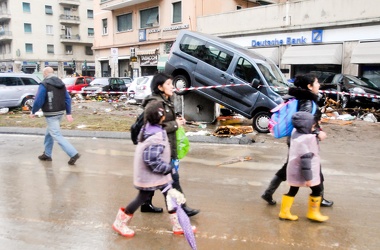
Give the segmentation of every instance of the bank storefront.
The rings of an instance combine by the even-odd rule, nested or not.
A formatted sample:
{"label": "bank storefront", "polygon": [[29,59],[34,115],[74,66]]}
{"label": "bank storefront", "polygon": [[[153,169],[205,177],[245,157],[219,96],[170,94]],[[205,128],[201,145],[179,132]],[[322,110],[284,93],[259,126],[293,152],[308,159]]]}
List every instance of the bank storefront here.
{"label": "bank storefront", "polygon": [[342,73],[369,77],[373,79],[379,77],[380,67],[380,25],[345,28],[313,29],[302,31],[254,36],[250,36],[235,38],[225,38],[228,40],[243,46],[267,57],[271,59],[286,73],[286,77],[291,78],[298,74],[307,73],[313,71],[318,74],[331,73]]}

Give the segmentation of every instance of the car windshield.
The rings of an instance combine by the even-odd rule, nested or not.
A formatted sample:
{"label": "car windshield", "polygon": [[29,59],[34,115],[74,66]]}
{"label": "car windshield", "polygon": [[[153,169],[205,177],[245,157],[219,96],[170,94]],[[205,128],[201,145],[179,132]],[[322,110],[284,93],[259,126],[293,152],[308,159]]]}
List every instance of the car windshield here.
{"label": "car windshield", "polygon": [[347,78],[355,83],[355,85],[366,87],[373,88],[378,88],[377,86],[370,81],[365,81],[364,79],[360,79],[356,77],[352,76],[346,76]]}
{"label": "car windshield", "polygon": [[73,85],[75,83],[75,79],[77,78],[66,78],[62,79],[62,80],[66,86],[71,85]]}
{"label": "car windshield", "polygon": [[371,79],[365,78],[366,77],[361,77],[360,79],[365,82],[370,86],[373,88],[376,88],[380,90],[380,81],[377,81],[377,82]]}
{"label": "car windshield", "polygon": [[110,79],[110,84],[117,85],[125,85],[125,83],[122,79],[118,78],[114,78]]}
{"label": "car windshield", "polygon": [[136,81],[136,85],[142,85],[146,83],[149,79],[148,77],[139,77],[141,78],[137,78]]}
{"label": "car windshield", "polygon": [[285,77],[283,75],[275,65],[275,64],[269,61],[263,62],[265,61],[262,61],[257,63],[258,66],[269,86],[273,88],[288,88]]}
{"label": "car windshield", "polygon": [[96,78],[98,79],[93,79],[95,80],[91,81],[90,85],[93,86],[101,86],[108,85],[108,79],[106,78]]}

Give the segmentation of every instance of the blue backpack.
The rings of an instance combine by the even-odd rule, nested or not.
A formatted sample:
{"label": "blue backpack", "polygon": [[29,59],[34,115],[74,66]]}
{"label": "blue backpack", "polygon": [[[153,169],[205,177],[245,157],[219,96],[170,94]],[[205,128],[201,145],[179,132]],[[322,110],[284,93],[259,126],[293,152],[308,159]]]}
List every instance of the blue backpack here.
{"label": "blue backpack", "polygon": [[[291,120],[292,119],[292,115],[298,111],[298,99],[293,98],[281,104],[280,104],[271,110],[272,115],[269,121],[269,129],[272,135],[276,138],[281,138],[286,136],[290,136],[294,127]],[[317,109],[317,106],[313,100],[312,105],[312,114],[314,115]]]}

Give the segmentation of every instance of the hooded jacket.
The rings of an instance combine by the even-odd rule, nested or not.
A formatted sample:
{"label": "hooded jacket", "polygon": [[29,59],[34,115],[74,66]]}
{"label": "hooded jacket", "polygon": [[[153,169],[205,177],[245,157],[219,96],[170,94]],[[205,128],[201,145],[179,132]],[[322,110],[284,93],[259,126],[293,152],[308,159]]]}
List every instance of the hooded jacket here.
{"label": "hooded jacket", "polygon": [[312,133],[312,127],[316,122],[314,116],[308,112],[301,111],[294,114],[292,118],[292,122],[295,129],[292,131],[289,153],[289,159],[287,169],[287,179],[290,186],[300,187],[305,186],[305,181],[312,181],[312,186],[320,185],[320,160],[318,139],[315,134]]}
{"label": "hooded jacket", "polygon": [[176,159],[178,158],[177,154],[177,150],[176,131],[178,129],[178,125],[176,121],[176,116],[174,107],[174,103],[172,102],[171,98],[167,99],[161,94],[157,94],[153,93],[150,97],[149,95],[143,102],[142,105],[145,109],[145,107],[150,101],[154,100],[161,101],[164,103],[165,115],[165,119],[163,122],[163,126],[167,133],[167,135],[169,139],[171,151],[171,157],[172,159]]}
{"label": "hooded jacket", "polygon": [[33,114],[41,108],[45,117],[60,115],[64,114],[66,110],[66,114],[71,114],[71,100],[70,96],[67,91],[64,83],[57,77],[53,75],[48,75],[39,86],[33,106],[32,111]]}
{"label": "hooded jacket", "polygon": [[166,132],[160,125],[151,125],[148,123],[140,130],[144,139],[138,143],[134,156],[134,185],[137,190],[149,190],[151,191],[162,188],[173,182],[170,174],[173,166],[170,163],[170,146]]}

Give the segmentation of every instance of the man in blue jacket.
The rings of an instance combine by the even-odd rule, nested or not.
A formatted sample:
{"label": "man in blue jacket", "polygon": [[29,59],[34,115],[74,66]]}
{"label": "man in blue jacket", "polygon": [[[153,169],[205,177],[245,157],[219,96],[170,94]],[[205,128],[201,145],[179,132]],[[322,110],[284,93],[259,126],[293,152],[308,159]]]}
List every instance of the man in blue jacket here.
{"label": "man in blue jacket", "polygon": [[74,165],[75,163],[80,157],[77,150],[65,139],[61,133],[60,128],[61,121],[64,114],[66,111],[66,117],[69,122],[73,121],[71,113],[71,98],[67,91],[64,83],[59,78],[54,75],[54,70],[50,67],[46,67],[43,71],[44,80],[43,80],[38,89],[36,96],[30,116],[34,118],[37,111],[41,109],[46,119],[47,125],[47,130],[45,135],[44,144],[45,150],[43,154],[37,157],[43,161],[52,161],[52,152],[54,143],[54,139],[71,159],[68,162],[69,165]]}

